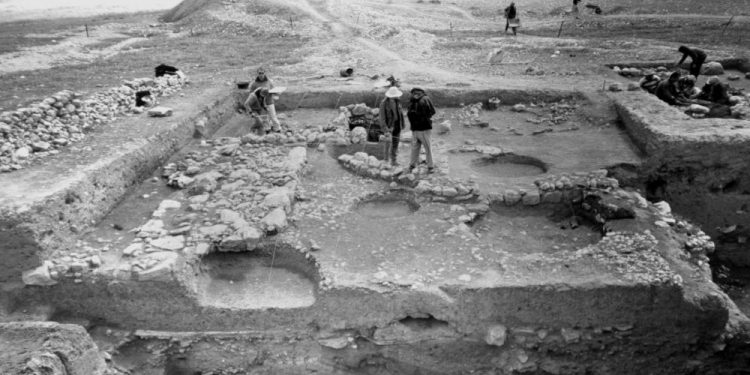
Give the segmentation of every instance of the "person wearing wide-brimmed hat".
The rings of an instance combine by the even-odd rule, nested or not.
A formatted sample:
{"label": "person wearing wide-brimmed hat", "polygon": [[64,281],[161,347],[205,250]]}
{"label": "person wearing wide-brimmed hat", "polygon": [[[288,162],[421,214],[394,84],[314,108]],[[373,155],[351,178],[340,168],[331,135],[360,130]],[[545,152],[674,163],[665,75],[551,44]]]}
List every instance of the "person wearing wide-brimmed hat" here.
{"label": "person wearing wide-brimmed hat", "polygon": [[[281,125],[277,117],[275,109],[275,101],[279,99],[279,95],[286,89],[283,87],[277,87],[270,89],[264,87],[260,87],[249,94],[244,103],[244,107],[254,120],[254,123],[251,127],[251,131],[259,135],[263,135],[271,130],[277,132],[281,131]],[[270,126],[265,125],[261,117],[264,111],[266,112],[270,121]]]}
{"label": "person wearing wide-brimmed hat", "polygon": [[404,119],[400,99],[403,94],[396,86],[391,86],[385,93],[385,97],[381,102],[379,106],[379,121],[381,129],[384,132],[386,144],[385,158],[390,161],[393,166],[398,165],[397,158],[400,133],[404,125]]}
{"label": "person wearing wide-brimmed hat", "polygon": [[431,118],[435,113],[434,107],[430,99],[422,88],[415,87],[410,90],[411,97],[407,112],[407,114],[412,132],[412,147],[409,171],[411,171],[417,167],[419,163],[419,157],[422,146],[425,150],[428,173],[434,172],[434,165],[431,150],[430,138],[432,126],[432,122]]}

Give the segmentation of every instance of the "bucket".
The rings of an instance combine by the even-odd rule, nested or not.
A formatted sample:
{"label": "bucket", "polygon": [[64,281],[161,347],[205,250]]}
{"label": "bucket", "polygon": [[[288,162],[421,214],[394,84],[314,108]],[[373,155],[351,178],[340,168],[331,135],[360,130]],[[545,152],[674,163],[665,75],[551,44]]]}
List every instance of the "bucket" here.
{"label": "bucket", "polygon": [[340,70],[340,73],[341,77],[350,77],[354,72],[353,68],[348,68]]}
{"label": "bucket", "polygon": [[237,88],[240,89],[247,89],[249,86],[249,82],[238,82],[237,84]]}

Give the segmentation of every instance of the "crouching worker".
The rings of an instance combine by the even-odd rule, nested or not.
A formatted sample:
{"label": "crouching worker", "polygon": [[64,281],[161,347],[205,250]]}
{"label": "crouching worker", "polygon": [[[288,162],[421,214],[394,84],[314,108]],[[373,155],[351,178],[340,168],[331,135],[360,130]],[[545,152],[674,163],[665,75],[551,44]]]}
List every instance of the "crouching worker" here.
{"label": "crouching worker", "polygon": [[422,146],[425,150],[428,173],[434,172],[434,165],[431,150],[430,138],[432,126],[432,122],[431,118],[435,113],[434,107],[430,99],[421,88],[414,87],[411,91],[411,98],[407,113],[412,133],[412,143],[411,158],[409,168],[409,172],[417,167],[419,163],[419,157]]}
{"label": "crouching worker", "polygon": [[657,86],[659,85],[661,79],[659,78],[653,70],[645,70],[643,78],[639,81],[639,85],[643,90],[655,95]]}
{"label": "crouching worker", "polygon": [[655,93],[657,97],[668,104],[676,106],[685,106],[690,104],[690,102],[686,100],[680,95],[678,86],[681,75],[679,72],[673,72],[668,79],[660,82],[657,87]]}
{"label": "crouching worker", "polygon": [[[279,87],[271,89],[264,87],[260,87],[249,94],[243,105],[249,114],[250,113],[254,121],[250,131],[258,135],[263,135],[271,131],[277,132],[281,132],[281,125],[277,117],[274,102],[279,99],[279,94],[285,90]],[[264,112],[267,112],[268,121],[264,122],[262,117]]]}

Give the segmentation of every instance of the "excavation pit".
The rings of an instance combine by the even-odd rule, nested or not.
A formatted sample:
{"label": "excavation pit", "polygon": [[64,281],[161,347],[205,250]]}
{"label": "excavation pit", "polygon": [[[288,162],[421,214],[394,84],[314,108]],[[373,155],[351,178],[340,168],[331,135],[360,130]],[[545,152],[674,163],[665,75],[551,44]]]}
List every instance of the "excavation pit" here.
{"label": "excavation pit", "polygon": [[412,214],[419,209],[419,205],[413,197],[409,197],[408,194],[400,193],[387,193],[389,194],[379,195],[375,197],[365,198],[355,206],[355,211],[365,217],[376,219],[382,219],[400,217],[404,217]]}
{"label": "excavation pit", "polygon": [[[199,351],[215,353],[227,363],[202,362],[201,372],[249,365],[245,358],[259,358],[259,363],[281,373],[300,363],[324,373],[346,352],[347,371],[378,357],[381,363],[397,363],[409,372],[437,373],[445,363],[440,353],[469,353],[450,364],[453,373],[477,370],[497,357],[524,355],[524,362],[539,364],[559,358],[584,364],[595,372],[613,364],[628,364],[623,373],[638,373],[646,367],[665,368],[680,361],[631,365],[629,360],[645,346],[665,348],[653,359],[692,349],[697,341],[710,343],[724,331],[730,309],[714,284],[689,277],[704,271],[686,260],[681,237],[668,228],[652,224],[660,219],[651,205],[636,206],[635,225],[615,226],[618,231],[602,236],[603,228],[573,221],[571,215],[559,214],[586,188],[603,190],[609,198],[640,202],[637,198],[610,185],[560,183],[544,189],[534,183],[540,178],[555,182],[556,174],[571,179],[619,163],[639,164],[642,158],[619,127],[590,120],[584,106],[552,101],[518,113],[507,107],[481,112],[488,126],[457,122],[464,110],[444,104],[445,92],[434,95],[443,120],[454,119],[453,131],[433,137],[438,174],[414,177],[434,182],[439,191],[447,191],[438,182],[476,180],[483,195],[464,200],[413,191],[407,186],[363,177],[343,168],[315,141],[292,134],[269,141],[241,136],[247,116],[233,116],[214,138],[198,142],[166,162],[175,164],[175,173],[200,168],[191,178],[213,172],[199,192],[187,184],[159,197],[157,206],[121,208],[155,190],[148,185],[131,186],[148,173],[123,185],[134,194],[117,205],[109,201],[110,216],[95,216],[102,232],[70,237],[86,241],[48,247],[49,270],[56,272],[55,285],[10,288],[9,301],[40,304],[139,330],[138,337],[154,337],[167,346],[184,339],[190,370],[195,370]],[[333,110],[298,109],[283,112],[293,132],[325,127]],[[160,350],[150,354],[123,347],[137,363],[156,362],[157,373],[181,367],[182,359]],[[246,338],[232,342],[254,356],[220,356],[228,347],[211,339],[218,336]],[[601,340],[624,356],[604,359],[590,348]],[[466,160],[452,161],[450,150],[471,148]],[[476,158],[512,169],[483,173],[496,165],[477,165]],[[120,217],[133,221],[106,236]],[[492,365],[506,372],[513,371],[514,361]],[[131,233],[126,232],[156,220],[163,222]],[[406,144],[397,161],[408,164]],[[369,92],[346,100],[372,99]],[[356,153],[361,145],[349,145],[345,153]],[[159,215],[154,215],[165,200],[171,201]],[[278,357],[262,353],[280,353],[286,348],[294,349]],[[394,356],[393,349],[403,348],[404,357]],[[81,212],[63,211],[66,220]],[[49,221],[57,223],[61,220],[56,210]],[[476,93],[464,96],[475,99],[489,95]],[[125,253],[134,242],[139,251]],[[87,202],[101,198],[80,195]],[[553,113],[566,115],[554,121]]]}
{"label": "excavation pit", "polygon": [[273,248],[241,253],[213,253],[202,258],[201,263],[202,274],[199,278],[200,303],[210,306],[233,309],[301,308],[313,305],[316,299],[316,289],[315,270],[300,252],[282,248],[278,249]]}
{"label": "excavation pit", "polygon": [[535,176],[546,173],[547,168],[545,164],[536,158],[521,155],[509,154],[494,156],[489,156],[479,157],[474,153],[453,153],[449,158],[449,162],[453,169],[459,169],[463,166],[468,165],[472,172],[488,178],[514,178],[530,176]]}
{"label": "excavation pit", "polygon": [[560,251],[574,251],[595,244],[601,240],[602,234],[601,228],[573,214],[570,210],[570,205],[556,205],[541,207],[508,207],[501,205],[493,205],[489,212],[483,216],[473,224],[472,228],[488,242],[501,244],[509,251],[524,253],[548,253]]}

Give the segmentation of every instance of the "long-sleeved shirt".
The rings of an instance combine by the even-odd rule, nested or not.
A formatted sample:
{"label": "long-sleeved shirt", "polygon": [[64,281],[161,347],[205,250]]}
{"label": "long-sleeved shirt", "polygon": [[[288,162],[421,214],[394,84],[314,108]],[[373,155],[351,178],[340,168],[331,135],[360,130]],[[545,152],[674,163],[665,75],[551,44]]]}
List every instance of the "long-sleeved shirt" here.
{"label": "long-sleeved shirt", "polygon": [[403,126],[404,122],[403,115],[400,103],[398,99],[384,98],[379,107],[379,122],[382,130],[385,131],[392,132],[398,127],[399,131]]}
{"label": "long-sleeved shirt", "polygon": [[429,97],[425,95],[417,99],[411,99],[407,113],[412,131],[423,131],[432,129],[432,122],[431,118],[435,113],[434,107]]}
{"label": "long-sleeved shirt", "polygon": [[686,48],[685,47],[685,52],[684,52],[682,57],[678,64],[679,65],[683,63],[686,60],[687,56],[691,58],[693,62],[702,62],[706,60],[707,56],[705,52],[699,49],[693,48],[694,49]]}

